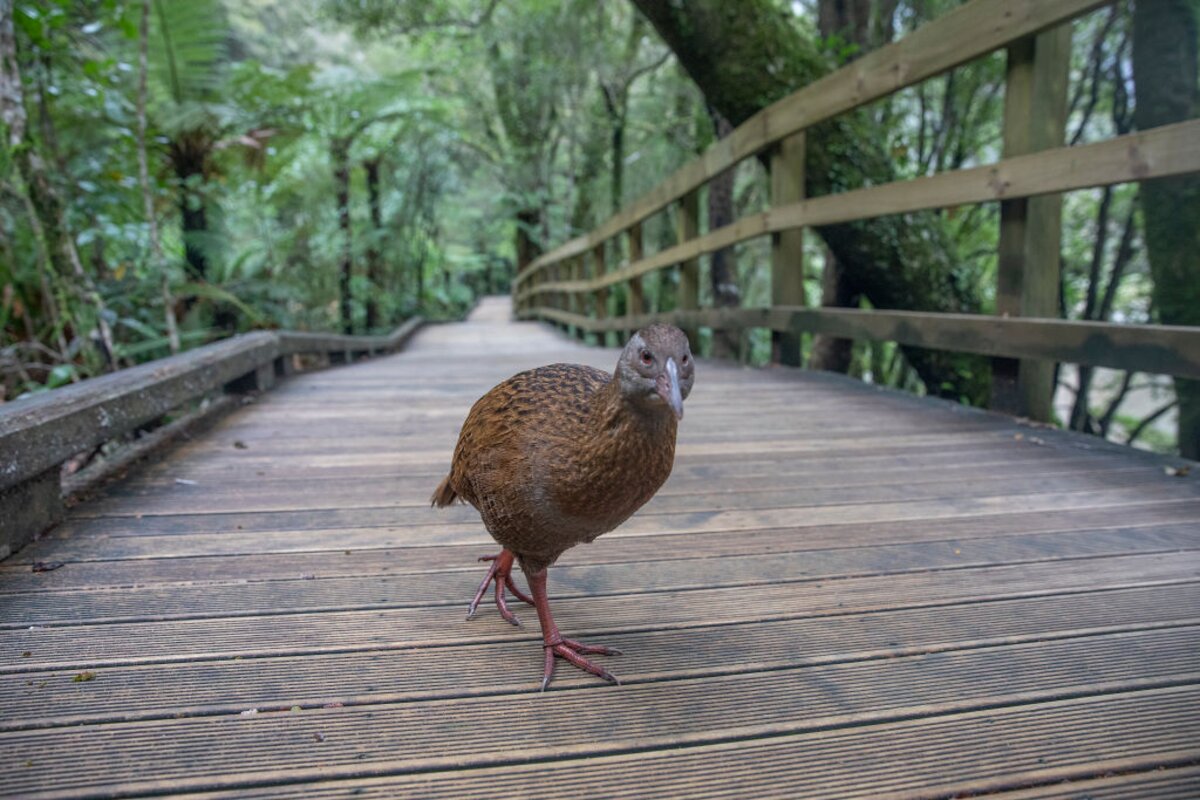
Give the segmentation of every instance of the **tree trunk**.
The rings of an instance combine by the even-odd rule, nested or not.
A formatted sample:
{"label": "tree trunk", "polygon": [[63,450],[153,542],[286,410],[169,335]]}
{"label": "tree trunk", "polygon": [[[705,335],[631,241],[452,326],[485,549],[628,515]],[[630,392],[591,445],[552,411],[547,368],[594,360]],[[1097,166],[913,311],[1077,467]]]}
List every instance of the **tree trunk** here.
{"label": "tree trunk", "polygon": [[[1139,0],[1135,5],[1133,23],[1133,64],[1136,93],[1135,124],[1142,130],[1191,118],[1200,113],[1200,96],[1197,41],[1200,11],[1193,0]],[[1192,175],[1143,182],[1140,193],[1145,221],[1145,234],[1153,282],[1153,302],[1161,323],[1200,326],[1200,227],[1200,177]],[[1200,460],[1200,380],[1175,379],[1175,386],[1179,404],[1179,445],[1182,456]]]}
{"label": "tree trunk", "polygon": [[516,215],[516,241],[517,267],[518,271],[528,265],[543,252],[540,242],[534,234],[541,229],[542,219],[542,212],[540,208],[526,208],[518,211]]}
{"label": "tree trunk", "polygon": [[0,0],[0,121],[7,129],[7,143],[43,232],[52,269],[60,276],[70,276],[76,281],[75,290],[96,309],[96,329],[103,358],[110,369],[116,369],[114,341],[108,318],[110,314],[91,277],[83,268],[67,215],[67,208],[49,180],[48,171],[35,143],[28,135],[23,93],[13,22],[13,0]]}
{"label": "tree trunk", "polygon": [[205,203],[200,185],[206,180],[208,169],[208,157],[212,146],[203,135],[183,133],[171,141],[169,149],[172,167],[179,182],[179,204],[186,265],[191,277],[198,281],[208,281],[208,263],[203,244],[208,228]]}
{"label": "tree trunk", "polygon": [[[745,0],[736,4],[717,0],[697,0],[684,4],[663,0],[633,0],[672,50],[713,107],[734,124],[740,124],[762,108],[824,75],[831,67],[818,48],[772,0]],[[970,285],[956,274],[957,254],[937,214],[913,213],[817,229],[839,262],[852,289],[868,297],[876,308],[976,313],[981,306]],[[852,113],[813,127],[808,133],[806,196],[814,197],[893,180],[895,172],[882,135],[862,113]],[[931,394],[964,398],[981,405],[988,396],[989,371],[985,358],[905,347],[903,351]]]}
{"label": "tree trunk", "polygon": [[148,62],[147,54],[150,0],[143,0],[139,26],[139,68],[137,98],[137,152],[140,184],[143,196],[144,211],[148,225],[151,256],[154,268],[161,273],[161,294],[164,307],[164,319],[171,353],[178,353],[181,348],[173,299],[171,295],[169,278],[161,245],[149,176],[146,142],[146,109]]}
{"label": "tree trunk", "polygon": [[[818,7],[818,30],[823,37],[840,36],[860,49],[852,57],[856,57],[871,48],[870,23],[871,0],[821,0]],[[823,307],[856,307],[859,303],[859,295],[851,287],[850,278],[842,268],[833,252],[827,247],[825,251],[824,267],[822,275],[822,296],[821,303]],[[809,363],[811,369],[847,373],[852,363],[853,340],[818,334],[813,337]]]}
{"label": "tree trunk", "polygon": [[[847,373],[851,367],[853,351],[853,340],[822,335],[816,335],[813,339],[809,361],[810,369]],[[824,269],[822,275],[822,306],[831,307],[857,307],[860,297],[852,289],[835,255],[826,247]]]}
{"label": "tree trunk", "polygon": [[376,158],[365,162],[366,180],[370,212],[371,230],[369,244],[366,255],[367,259],[368,279],[370,288],[366,305],[366,325],[368,330],[374,330],[380,323],[378,296],[382,290],[382,266],[379,242],[383,232],[379,182],[380,159]]}
{"label": "tree trunk", "polygon": [[352,234],[349,201],[349,143],[336,138],[331,144],[331,160],[334,172],[336,204],[341,236],[338,275],[340,317],[343,333],[353,334],[351,277],[352,279]]}
{"label": "tree trunk", "polygon": [[[736,253],[734,247],[727,247],[711,253],[710,279],[714,307],[737,307],[740,303],[740,291],[738,283]],[[729,169],[709,182],[708,201],[709,231],[734,223],[736,217],[734,197],[735,169]],[[740,351],[738,330],[713,330],[712,347],[712,356],[718,358],[738,358]],[[724,138],[732,132],[733,126],[718,113],[713,113],[713,124],[717,138]]]}

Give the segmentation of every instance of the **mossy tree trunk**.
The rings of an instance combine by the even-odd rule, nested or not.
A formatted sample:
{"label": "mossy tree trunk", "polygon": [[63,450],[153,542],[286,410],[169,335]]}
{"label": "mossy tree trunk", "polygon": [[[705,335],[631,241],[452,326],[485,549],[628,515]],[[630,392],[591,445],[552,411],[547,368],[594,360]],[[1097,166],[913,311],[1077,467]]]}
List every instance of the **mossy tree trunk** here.
{"label": "mossy tree trunk", "polygon": [[349,158],[350,140],[342,137],[332,139],[330,154],[334,178],[336,203],[340,234],[338,280],[340,313],[343,333],[353,334],[352,299],[352,236],[349,200],[350,186],[350,167]]}
{"label": "mossy tree trunk", "polygon": [[11,0],[0,0],[0,122],[4,129],[4,143],[9,149],[43,234],[50,266],[58,276],[74,286],[76,293],[96,309],[95,335],[107,366],[111,369],[117,368],[112,329],[108,319],[111,315],[92,278],[84,269],[75,242],[68,215],[68,208],[50,178],[50,173],[34,139],[29,135],[23,87],[17,51]]}
{"label": "mossy tree trunk", "polygon": [[366,326],[369,331],[374,330],[380,323],[378,294],[383,290],[382,261],[379,244],[383,231],[379,178],[380,158],[364,161],[371,227],[366,255],[368,277],[370,288],[366,302]]}
{"label": "mossy tree trunk", "polygon": [[[1135,124],[1142,130],[1195,117],[1200,111],[1200,94],[1197,47],[1200,10],[1194,0],[1139,0],[1135,5],[1133,24],[1133,61],[1136,97]],[[1160,322],[1170,324],[1200,326],[1200,176],[1184,176],[1143,182],[1140,194],[1145,219],[1145,234],[1153,282],[1153,304]],[[1200,380],[1176,379],[1175,384],[1179,406],[1179,444],[1182,456],[1200,460]]]}
{"label": "mossy tree trunk", "polygon": [[[661,0],[632,0],[660,34],[704,94],[709,104],[736,126],[766,106],[821,77],[833,68],[816,43],[774,0],[745,0],[736,4],[718,0],[694,0],[685,4]],[[957,254],[938,216],[931,213],[914,213],[848,224],[827,226],[817,229],[839,262],[849,289],[868,298],[875,308],[977,313],[981,304],[971,285],[956,272]],[[882,135],[862,114],[852,113],[813,127],[808,133],[806,196],[814,197],[893,180],[895,172]],[[990,373],[986,360],[976,357],[905,347],[905,355],[932,394],[967,399],[981,405],[988,396]]]}

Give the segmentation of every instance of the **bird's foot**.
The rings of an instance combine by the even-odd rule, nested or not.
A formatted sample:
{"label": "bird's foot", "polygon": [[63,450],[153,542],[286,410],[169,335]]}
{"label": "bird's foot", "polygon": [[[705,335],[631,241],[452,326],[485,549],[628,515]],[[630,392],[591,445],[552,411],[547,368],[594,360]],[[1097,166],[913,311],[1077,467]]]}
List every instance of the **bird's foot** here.
{"label": "bird's foot", "polygon": [[482,557],[478,560],[492,562],[472,601],[469,605],[466,619],[470,620],[476,615],[479,604],[489,585],[495,584],[495,602],[501,617],[511,624],[519,627],[521,623],[508,607],[505,592],[506,587],[518,599],[533,606],[535,602],[515,585],[511,573],[514,557],[512,553],[506,549],[495,555]]}
{"label": "bird's foot", "polygon": [[544,673],[541,689],[544,693],[553,678],[558,657],[562,658],[578,668],[597,676],[611,684],[620,685],[619,679],[607,670],[584,657],[584,655],[621,655],[621,651],[604,646],[583,644],[577,641],[557,636],[553,639],[547,639],[544,644],[545,652]]}

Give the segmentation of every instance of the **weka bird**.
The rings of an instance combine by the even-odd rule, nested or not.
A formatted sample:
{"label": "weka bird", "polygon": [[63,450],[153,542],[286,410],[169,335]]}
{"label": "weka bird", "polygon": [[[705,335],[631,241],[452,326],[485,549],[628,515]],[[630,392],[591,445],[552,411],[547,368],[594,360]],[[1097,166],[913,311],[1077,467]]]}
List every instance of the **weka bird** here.
{"label": "weka bird", "polygon": [[[676,327],[654,324],[633,335],[622,351],[614,374],[583,365],[555,364],[520,373],[493,388],[475,403],[461,429],[450,472],[433,494],[432,503],[440,508],[462,499],[478,509],[489,532],[503,548],[499,554],[481,559],[492,562],[467,612],[470,620],[489,585],[494,583],[496,605],[504,620],[520,625],[506,604],[505,589],[536,608],[544,642],[543,691],[552,679],[557,657],[613,683],[618,681],[611,673],[584,657],[591,654],[618,654],[614,649],[581,643],[562,637],[551,614],[546,589],[547,569],[568,549],[614,529],[648,501],[668,478],[673,465],[678,420],[683,417],[683,401],[692,389],[695,367],[686,335]],[[519,561],[529,583],[532,598],[517,589],[510,574],[515,559]]]}

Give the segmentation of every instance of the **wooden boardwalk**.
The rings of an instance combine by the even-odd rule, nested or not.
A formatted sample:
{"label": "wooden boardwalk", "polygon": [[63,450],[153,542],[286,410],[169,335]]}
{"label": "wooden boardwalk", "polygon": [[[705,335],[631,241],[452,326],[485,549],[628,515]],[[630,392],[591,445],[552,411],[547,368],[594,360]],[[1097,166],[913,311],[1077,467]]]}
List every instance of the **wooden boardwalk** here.
{"label": "wooden boardwalk", "polygon": [[[469,624],[462,615],[493,545],[471,508],[431,510],[427,498],[446,470],[459,426],[474,398],[514,371],[560,359],[612,368],[616,351],[582,348],[542,325],[507,321],[508,299],[485,300],[468,323],[427,328],[399,355],[297,377],[73,511],[66,523],[0,566],[0,795],[7,797],[109,797],[192,792],[221,797],[938,797],[993,793],[1001,798],[1195,798],[1200,787],[1200,476],[1169,477],[1159,459],[938,402],[907,397],[827,375],[702,363],[682,427],[675,473],[663,491],[620,530],[570,552],[551,573],[550,591],[563,633],[620,647],[627,655],[604,659],[625,682],[616,688],[562,666],[551,692],[537,694],[542,658],[535,616],[525,608],[523,631],[504,624],[489,605]],[[34,561],[65,563],[56,571],[33,573]]]}

